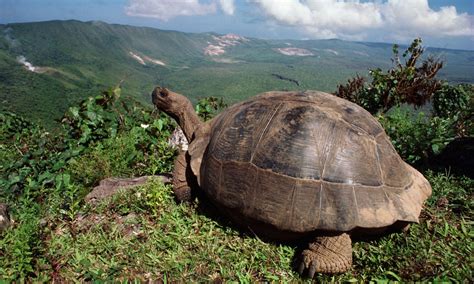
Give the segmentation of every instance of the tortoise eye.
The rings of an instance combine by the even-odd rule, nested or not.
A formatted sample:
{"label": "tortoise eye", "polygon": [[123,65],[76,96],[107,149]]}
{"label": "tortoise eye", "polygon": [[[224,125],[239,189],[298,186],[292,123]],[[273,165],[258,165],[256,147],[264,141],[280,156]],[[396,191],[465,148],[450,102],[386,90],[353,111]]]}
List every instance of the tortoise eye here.
{"label": "tortoise eye", "polygon": [[159,93],[160,97],[164,98],[168,96],[168,90],[166,89],[161,89]]}

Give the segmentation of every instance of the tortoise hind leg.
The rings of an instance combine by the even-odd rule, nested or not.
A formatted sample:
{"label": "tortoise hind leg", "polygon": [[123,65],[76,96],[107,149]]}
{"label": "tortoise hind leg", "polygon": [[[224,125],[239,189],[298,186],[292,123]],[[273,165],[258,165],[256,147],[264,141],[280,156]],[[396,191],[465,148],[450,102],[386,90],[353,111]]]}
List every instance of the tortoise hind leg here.
{"label": "tortoise hind leg", "polygon": [[301,255],[301,261],[298,268],[298,272],[302,275],[306,269],[309,277],[313,278],[316,272],[325,273],[341,273],[349,270],[352,264],[352,249],[350,236],[344,232],[342,234],[333,236],[323,236],[317,237],[314,241],[309,244],[309,248],[303,251]]}
{"label": "tortoise hind leg", "polygon": [[188,161],[187,156],[188,158],[187,152],[184,151],[179,153],[174,163],[173,180],[173,190],[177,200],[181,202],[188,202],[192,201],[193,195],[192,189],[193,185],[194,178],[195,178],[191,171]]}

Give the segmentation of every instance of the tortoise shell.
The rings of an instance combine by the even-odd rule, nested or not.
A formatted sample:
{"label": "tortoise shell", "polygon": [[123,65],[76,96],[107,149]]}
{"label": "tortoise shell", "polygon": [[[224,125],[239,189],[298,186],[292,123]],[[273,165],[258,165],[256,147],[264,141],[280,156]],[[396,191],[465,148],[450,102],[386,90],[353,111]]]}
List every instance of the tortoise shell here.
{"label": "tortoise shell", "polygon": [[431,193],[430,185],[422,175],[402,161],[379,123],[366,111],[355,104],[326,93],[314,91],[300,92],[271,92],[262,94],[242,103],[233,106],[213,120],[209,136],[209,143],[202,159],[199,177],[199,183],[212,201],[231,212],[234,219],[250,219],[285,231],[298,232],[308,232],[317,230],[348,231],[358,228],[377,228],[389,226],[397,221],[417,222],[423,202]]}

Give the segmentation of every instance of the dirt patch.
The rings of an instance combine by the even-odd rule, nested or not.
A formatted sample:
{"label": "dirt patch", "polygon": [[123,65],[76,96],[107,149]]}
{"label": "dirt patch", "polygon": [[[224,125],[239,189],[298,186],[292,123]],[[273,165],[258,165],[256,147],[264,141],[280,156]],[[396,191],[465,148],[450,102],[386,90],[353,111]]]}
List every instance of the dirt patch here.
{"label": "dirt patch", "polygon": [[291,56],[313,56],[314,54],[310,51],[306,49],[301,48],[289,47],[287,48],[277,48],[276,51],[284,55]]}
{"label": "dirt patch", "polygon": [[208,42],[208,46],[204,49],[204,54],[210,56],[218,56],[223,54],[226,52],[225,48],[228,47],[235,46],[241,44],[246,41],[250,41],[244,37],[234,34],[225,34],[227,35],[219,36],[214,36],[212,37],[214,41],[215,42]]}

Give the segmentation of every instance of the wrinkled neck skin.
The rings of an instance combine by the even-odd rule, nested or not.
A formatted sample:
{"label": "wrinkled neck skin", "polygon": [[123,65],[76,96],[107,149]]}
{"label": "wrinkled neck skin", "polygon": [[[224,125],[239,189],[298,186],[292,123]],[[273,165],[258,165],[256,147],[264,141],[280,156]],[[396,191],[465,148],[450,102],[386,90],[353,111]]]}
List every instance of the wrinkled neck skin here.
{"label": "wrinkled neck skin", "polygon": [[190,101],[186,99],[186,102],[182,104],[178,110],[168,114],[175,119],[183,131],[187,139],[188,143],[192,140],[194,132],[202,123],[196,113]]}

